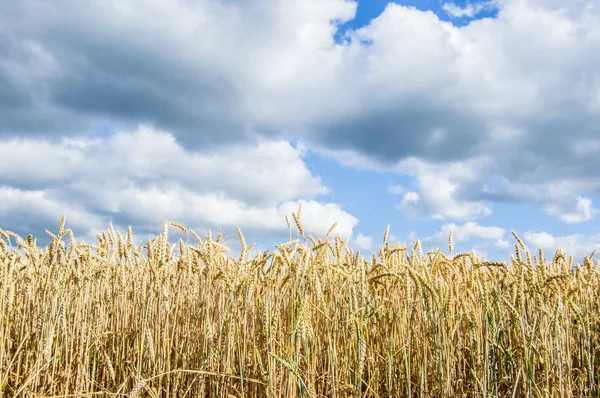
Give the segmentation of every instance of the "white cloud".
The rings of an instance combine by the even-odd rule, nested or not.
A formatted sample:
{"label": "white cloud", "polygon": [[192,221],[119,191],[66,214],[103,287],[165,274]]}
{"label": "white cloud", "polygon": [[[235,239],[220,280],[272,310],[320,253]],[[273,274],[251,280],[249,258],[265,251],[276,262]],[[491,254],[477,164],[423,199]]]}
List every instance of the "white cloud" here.
{"label": "white cloud", "polygon": [[150,183],[163,180],[175,181],[196,192],[227,192],[229,196],[259,205],[272,205],[288,199],[303,196],[309,198],[328,193],[318,177],[312,175],[302,160],[303,153],[285,141],[264,141],[255,146],[231,146],[212,153],[187,151],[168,133],[147,127],[141,127],[134,131],[118,133],[107,139],[64,139],[56,143],[38,140],[13,139],[0,146],[0,177],[3,181],[14,184],[31,184],[39,187],[62,183],[80,183],[91,190],[98,182],[90,182],[85,176],[93,177],[103,183],[122,185],[133,179]]}
{"label": "white cloud", "polygon": [[358,220],[342,209],[338,204],[318,202],[314,199],[328,192],[318,176],[313,176],[304,163],[304,152],[283,141],[263,141],[253,146],[236,146],[206,153],[185,151],[169,133],[142,126],[133,132],[120,132],[106,139],[67,139],[54,143],[38,140],[13,139],[0,146],[0,179],[4,184],[0,193],[3,204],[0,216],[6,219],[36,214],[51,218],[67,214],[70,224],[78,227],[85,234],[91,229],[107,227],[108,215],[126,223],[148,228],[167,219],[181,220],[190,226],[237,226],[258,231],[283,231],[287,229],[284,218],[303,204],[302,221],[308,233],[323,233],[336,221],[340,222],[336,232],[345,237],[350,237]]}
{"label": "white cloud", "polygon": [[546,232],[526,232],[524,235],[525,240],[531,243],[535,246],[539,247],[544,248],[556,247],[556,238],[550,234]]}
{"label": "white cloud", "polygon": [[337,226],[332,234],[339,235],[342,239],[347,239],[351,237],[353,229],[358,223],[358,219],[341,209],[339,205],[335,203],[320,203],[313,200],[309,201],[301,200],[296,201],[287,201],[277,208],[281,218],[290,213],[298,211],[298,205],[302,204],[301,222],[307,233],[314,235],[324,235],[335,222],[339,222]]}
{"label": "white cloud", "polygon": [[479,156],[464,161],[439,164],[419,159],[410,158],[392,165],[379,164],[356,153],[352,156],[345,151],[318,151],[321,155],[333,158],[349,166],[371,171],[403,174],[415,177],[419,191],[410,191],[405,187],[392,183],[385,189],[388,193],[401,195],[403,200],[395,207],[407,216],[443,220],[467,221],[492,215],[491,203],[496,202],[530,203],[539,204],[540,208],[546,213],[568,223],[579,223],[591,220],[598,212],[590,199],[573,193],[582,189],[590,191],[600,190],[600,185],[594,180],[590,180],[583,177],[550,182],[546,181],[539,183],[512,181],[495,173],[496,162],[491,156]]}
{"label": "white cloud", "polygon": [[[481,200],[474,200],[470,198],[461,198],[457,196],[457,190],[462,184],[477,182],[483,177],[479,173],[485,174],[494,160],[487,157],[480,157],[458,162],[440,165],[420,159],[410,158],[392,165],[379,163],[375,160],[356,153],[342,150],[330,150],[319,148],[314,151],[321,155],[334,159],[343,165],[371,171],[402,174],[414,177],[420,190],[419,192],[409,190],[405,187],[393,183],[387,187],[387,192],[396,195],[402,195],[402,201],[395,207],[409,217],[420,217],[441,220],[447,219],[461,221],[483,217],[490,215],[493,211]],[[481,191],[490,190],[482,182]]]}
{"label": "white cloud", "polygon": [[401,203],[397,205],[397,209],[401,210],[406,215],[412,217],[416,217],[418,213],[418,208],[420,204],[420,197],[418,193],[410,191],[412,192],[407,192],[403,194]]}
{"label": "white cloud", "polygon": [[[2,205],[0,209],[0,218],[9,224],[0,226],[1,228],[11,230],[13,226],[18,226],[29,232],[41,233],[45,229],[35,230],[41,220],[45,225],[46,230],[58,225],[60,217],[65,214],[69,214],[69,227],[75,229],[86,230],[97,228],[104,228],[109,225],[103,225],[103,218],[86,210],[82,205],[64,202],[54,196],[52,191],[24,190],[0,185],[0,201]],[[11,221],[15,221],[14,225]]]}
{"label": "white cloud", "polygon": [[448,224],[444,224],[441,228],[439,234],[447,236],[452,229],[453,239],[459,242],[465,242],[470,240],[473,238],[478,238],[486,240],[498,240],[502,238],[506,232],[503,228],[492,226],[484,226],[480,225],[475,222],[468,222],[461,225],[458,225],[454,223]]}
{"label": "white cloud", "polygon": [[543,209],[546,213],[557,217],[561,220],[567,223],[582,223],[591,220],[599,210],[594,208],[591,200],[581,196],[577,196],[574,201],[564,202],[564,201],[552,203],[548,203],[543,206]]}
{"label": "white cloud", "polygon": [[532,245],[535,249],[540,248],[544,249],[546,258],[550,260],[558,248],[562,248],[567,255],[573,255],[576,262],[582,262],[584,256],[588,256],[595,250],[600,250],[600,234],[591,235],[575,234],[563,236],[555,236],[544,231],[540,232],[529,231],[524,234],[523,239]]}
{"label": "white cloud", "polygon": [[[480,225],[475,222],[467,222],[462,224],[449,223],[443,224],[437,232],[430,236],[422,238],[421,241],[427,248],[434,250],[439,248],[445,250],[448,248],[449,233],[452,232],[454,247],[454,252],[466,251],[470,252],[474,248],[478,248],[482,249],[490,245],[497,247],[502,247],[507,243],[503,238],[506,234],[506,230],[502,228],[494,226],[484,226]],[[417,239],[417,235],[413,232],[408,237],[413,240]]]}
{"label": "white cloud", "polygon": [[[395,171],[411,175],[419,182],[418,199],[411,193],[399,208],[409,214],[461,221],[488,216],[492,209],[486,199],[538,204],[549,214],[567,222],[581,222],[591,219],[595,213],[584,192],[600,192],[600,185],[594,171],[600,166],[592,148],[597,144],[594,133],[600,115],[592,105],[597,102],[600,57],[589,57],[600,44],[600,13],[594,2],[582,1],[572,3],[540,1],[508,0],[500,2],[472,3],[461,12],[473,13],[481,7],[500,7],[498,19],[474,21],[461,29],[437,20],[433,14],[391,4],[382,15],[356,34],[362,39],[372,41],[369,46],[361,49],[365,58],[361,64],[365,85],[361,89],[366,98],[373,92],[370,103],[359,109],[352,108],[351,122],[344,126],[352,132],[353,125],[372,115],[372,125],[360,124],[362,131],[369,131],[373,142],[386,143],[357,146],[355,152],[345,148],[321,152],[334,157],[343,164],[370,170]],[[420,120],[431,120],[431,115],[457,109],[473,117],[471,123],[478,130],[471,135],[460,133],[468,127],[448,128],[455,120],[439,120],[423,127],[408,115],[394,119],[391,111],[400,113],[403,106],[413,108],[424,96],[430,109]],[[568,185],[569,199],[560,199],[544,193],[551,185]],[[507,183],[492,195],[481,195],[490,191],[489,182],[500,177]],[[453,157],[453,152],[458,160],[450,163],[439,160]],[[471,173],[452,173],[462,167]],[[414,49],[410,43],[428,43]],[[378,112],[374,109],[390,109],[390,114]],[[416,142],[416,135],[424,137],[422,142]],[[578,79],[581,73],[591,78]],[[375,137],[378,127],[383,133]]]}
{"label": "white cloud", "polygon": [[497,248],[502,249],[507,249],[509,246],[510,248],[510,242],[506,240],[502,239],[498,239],[494,242],[494,246]]}
{"label": "white cloud", "polygon": [[361,249],[370,251],[373,250],[373,238],[370,236],[363,235],[362,233],[359,233],[355,240],[355,244]]}
{"label": "white cloud", "polygon": [[397,169],[416,176],[420,192],[408,192],[403,195],[402,201],[397,208],[408,215],[413,216],[419,215],[439,220],[449,219],[462,221],[490,215],[492,210],[481,202],[461,198],[456,195],[457,188],[461,182],[468,182],[476,177],[475,170],[471,168],[467,162],[455,163],[450,165],[438,166],[411,159],[400,164]]}
{"label": "white cloud", "polygon": [[497,2],[493,0],[491,1],[487,1],[472,3],[467,2],[467,4],[463,7],[458,6],[454,3],[442,3],[442,9],[448,13],[451,17],[456,18],[461,18],[465,17],[472,18],[476,16],[483,11],[492,10],[497,8]]}

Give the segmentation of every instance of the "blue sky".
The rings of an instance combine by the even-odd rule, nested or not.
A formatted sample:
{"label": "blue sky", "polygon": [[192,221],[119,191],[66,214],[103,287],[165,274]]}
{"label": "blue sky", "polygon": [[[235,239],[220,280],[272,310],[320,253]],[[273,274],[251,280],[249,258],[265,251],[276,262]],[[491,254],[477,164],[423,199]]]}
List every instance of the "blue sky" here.
{"label": "blue sky", "polygon": [[566,3],[553,0],[423,1],[272,0],[204,2],[130,0],[84,6],[73,0],[44,3],[28,0],[0,3],[0,228],[37,236],[44,243],[44,229],[54,229],[63,213],[79,239],[90,240],[111,221],[121,231],[131,225],[139,242],[160,232],[164,221],[176,220],[199,232],[222,231],[236,251],[235,226],[241,227],[258,249],[266,250],[289,238],[285,218],[301,204],[305,230],[320,236],[337,220],[339,234],[367,256],[378,248],[387,224],[391,225],[391,239],[410,245],[419,238],[425,250],[447,247],[448,231],[453,230],[456,251],[472,250],[494,260],[507,260],[514,247],[513,228],[532,251],[543,246],[549,258],[559,246],[580,260],[600,246],[598,227],[600,126],[600,11],[595,0],[576,0]]}

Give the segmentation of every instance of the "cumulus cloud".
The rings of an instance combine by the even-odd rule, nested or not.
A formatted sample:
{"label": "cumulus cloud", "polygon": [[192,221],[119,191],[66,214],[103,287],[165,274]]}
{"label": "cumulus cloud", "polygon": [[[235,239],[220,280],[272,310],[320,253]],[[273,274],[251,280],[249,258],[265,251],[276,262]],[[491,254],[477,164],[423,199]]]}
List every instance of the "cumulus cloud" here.
{"label": "cumulus cloud", "polygon": [[[405,198],[398,208],[408,214],[423,214],[436,219],[446,218],[461,221],[483,217],[490,214],[493,202],[536,203],[549,214],[568,222],[585,222],[595,215],[592,206],[586,199],[591,195],[600,193],[600,186],[595,171],[599,166],[597,157],[593,156],[600,113],[596,105],[599,92],[595,68],[600,61],[600,57],[589,57],[589,51],[600,46],[596,32],[600,14],[591,2],[565,3],[517,0],[498,1],[498,18],[472,22],[459,28],[438,20],[435,15],[391,4],[382,15],[356,34],[371,45],[361,49],[369,61],[362,66],[370,72],[370,88],[377,87],[377,96],[370,101],[378,108],[372,112],[366,106],[332,127],[335,134],[321,136],[321,140],[333,147],[335,136],[345,131],[344,143],[322,153],[331,155],[345,164],[363,168],[412,174],[424,191],[404,192]],[[454,175],[446,170],[454,164],[471,169],[471,176]],[[563,186],[563,193],[559,195],[549,191],[554,186]],[[427,43],[423,48],[413,49],[409,43]],[[417,64],[425,59],[429,60],[429,65]]]}
{"label": "cumulus cloud", "polygon": [[[433,249],[447,248],[449,232],[452,231],[455,248],[455,252],[474,249],[478,255],[482,254],[487,258],[486,250],[490,248],[498,249],[502,255],[497,260],[509,262],[513,247],[516,242],[511,242],[506,238],[512,238],[509,232],[502,228],[494,226],[483,226],[473,222],[461,224],[444,224],[436,233],[421,240],[425,247]],[[565,253],[572,254],[576,262],[582,262],[584,257],[589,255],[595,250],[600,250],[600,234],[589,235],[579,234],[574,234],[562,236],[556,236],[544,231],[538,232],[530,230],[520,235],[533,256],[538,248],[544,249],[547,259],[554,254],[558,248],[562,248]],[[413,240],[419,239],[417,234],[413,233],[409,236]]]}
{"label": "cumulus cloud", "polygon": [[598,210],[594,208],[591,200],[581,196],[577,196],[574,203],[572,201],[549,203],[543,206],[544,211],[549,214],[557,217],[567,223],[579,223],[591,220],[598,211]]}
{"label": "cumulus cloud", "polygon": [[[495,226],[484,226],[474,222],[468,222],[461,224],[449,223],[443,224],[437,232],[430,236],[422,237],[421,242],[428,248],[435,250],[439,248],[443,249],[448,247],[448,241],[451,230],[454,244],[454,251],[457,252],[465,250],[469,251],[473,248],[478,248],[482,250],[490,246],[497,247],[504,247],[506,241],[503,239],[506,233],[505,229]],[[412,240],[418,239],[418,235],[414,232],[408,237]]]}
{"label": "cumulus cloud", "polygon": [[367,250],[369,251],[373,250],[373,238],[370,236],[363,235],[362,233],[359,233],[354,242],[359,249],[363,250]]}
{"label": "cumulus cloud", "polygon": [[[490,215],[492,210],[482,202],[461,198],[457,193],[460,183],[467,183],[477,178],[476,169],[471,167],[469,163],[455,163],[440,167],[415,159],[411,159],[398,165],[397,171],[414,176],[419,188],[419,192],[412,191],[402,192],[402,200],[396,208],[408,216],[442,220],[446,219],[464,221]],[[399,194],[398,188],[387,192]]]}
{"label": "cumulus cloud", "polygon": [[[399,209],[411,215],[442,220],[471,221],[491,214],[493,201],[535,202],[549,214],[566,222],[590,221],[595,213],[591,198],[600,193],[599,160],[595,150],[600,122],[600,10],[592,0],[507,0],[469,4],[463,8],[446,3],[446,11],[457,16],[474,16],[485,7],[498,6],[497,18],[473,21],[460,28],[432,13],[392,3],[366,27],[347,31],[347,42],[335,43],[336,26],[355,17],[357,3],[344,0],[171,1],[141,0],[83,3],[72,0],[0,2],[0,135],[10,148],[3,156],[26,152],[31,159],[48,159],[43,167],[35,160],[13,176],[3,175],[3,185],[25,192],[40,191],[49,198],[52,185],[69,186],[70,195],[87,201],[84,209],[96,208],[113,215],[126,204],[112,190],[137,196],[172,188],[189,202],[222,197],[232,214],[276,208],[277,203],[305,196],[308,201],[325,191],[300,164],[292,162],[292,182],[272,188],[285,177],[283,172],[272,174],[273,180],[261,179],[262,172],[235,161],[246,148],[263,148],[248,152],[274,161],[261,166],[276,169],[293,155],[274,158],[264,154],[291,151],[284,143],[299,136],[310,147],[345,155],[343,162],[401,172],[415,178],[416,187],[403,193]],[[89,138],[106,118],[133,130],[141,122],[170,132],[167,136],[153,136],[150,141],[121,134],[108,144]],[[227,167],[214,167],[209,155],[191,155],[183,147],[195,152],[215,151]],[[561,186],[566,196],[546,195],[550,186]],[[227,157],[223,148],[238,148],[235,156]],[[79,157],[90,157],[91,149],[99,155],[84,163]],[[494,190],[493,181],[506,181],[503,188]],[[136,154],[127,154],[130,145],[139,146]],[[146,157],[157,158],[152,164],[144,163]]]}
{"label": "cumulus cloud", "polygon": [[343,0],[283,0],[250,2],[126,1],[83,4],[70,0],[49,3],[36,0],[27,0],[19,3],[3,2],[0,7],[0,82],[11,82],[1,86],[0,99],[18,105],[17,109],[3,108],[0,134],[76,134],[105,115],[133,125],[141,122],[151,124],[176,132],[178,139],[196,147],[248,139],[257,132],[271,133],[287,119],[296,117],[298,107],[295,97],[306,99],[302,92],[328,91],[323,82],[331,79],[341,61],[342,49],[333,49],[334,21],[342,22],[354,16],[356,3]]}
{"label": "cumulus cloud", "polygon": [[443,233],[450,232],[451,229],[453,234],[453,239],[460,242],[467,241],[475,237],[478,238],[489,240],[499,239],[504,236],[506,231],[502,228],[491,226],[482,226],[474,222],[469,222],[462,225],[450,224],[446,224],[442,226],[441,231]]}
{"label": "cumulus cloud", "polygon": [[538,247],[545,248],[555,247],[558,248],[556,245],[556,238],[550,234],[546,232],[526,232],[524,236],[525,240],[529,242]]}
{"label": "cumulus cloud", "polygon": [[[551,151],[564,148],[566,128],[579,130],[580,138],[591,137],[598,114],[588,106],[598,95],[598,84],[593,84],[598,58],[589,56],[598,43],[594,33],[597,8],[566,5],[570,12],[556,13],[554,3],[518,0],[500,1],[498,18],[456,27],[432,14],[392,3],[366,27],[348,33],[351,42],[335,44],[336,23],[354,18],[357,3],[340,0],[313,0],[237,2],[145,2],[142,8],[135,2],[119,2],[84,5],[68,0],[50,3],[28,0],[3,3],[5,79],[15,82],[8,92],[34,107],[37,116],[70,114],[59,131],[65,132],[79,121],[107,114],[130,122],[146,121],[169,127],[182,140],[196,144],[239,139],[253,133],[274,134],[283,130],[309,136],[313,142],[331,147],[355,150],[389,163],[413,155],[430,160],[463,159],[491,146],[501,155],[512,148],[512,140],[495,140],[498,131],[518,130],[526,148],[537,148],[546,163],[560,162]],[[35,121],[18,113],[6,113],[4,131],[24,130]],[[574,76],[590,76],[573,87]],[[472,3],[473,8],[489,3]]]}
{"label": "cumulus cloud", "polygon": [[[156,226],[167,219],[181,220],[192,227],[205,226],[236,226],[264,233],[287,230],[284,218],[303,204],[303,223],[308,233],[324,233],[335,221],[339,221],[338,234],[349,238],[358,220],[336,204],[317,201],[318,197],[328,193],[321,180],[307,169],[303,160],[304,152],[284,141],[265,141],[255,146],[236,146],[222,151],[205,153],[186,150],[169,133],[142,126],[136,130],[116,133],[108,138],[65,138],[57,142],[17,139],[10,140],[0,147],[0,200],[4,204],[0,211],[3,220],[19,217],[47,225],[47,220],[66,214],[74,228],[87,234],[91,229],[104,228],[110,219],[119,224],[133,223],[144,230],[156,230]],[[13,225],[22,225],[15,219]]]}
{"label": "cumulus cloud", "polygon": [[301,220],[303,227],[307,233],[314,235],[324,235],[336,221],[339,225],[335,228],[334,233],[344,239],[350,238],[354,227],[358,224],[358,219],[343,210],[338,204],[332,203],[320,203],[313,200],[309,201],[301,200],[296,201],[287,201],[278,207],[278,211],[281,217],[298,209],[298,205],[302,204],[302,211]]}
{"label": "cumulus cloud", "polygon": [[528,231],[523,236],[524,240],[529,243],[535,248],[541,248],[545,250],[547,259],[554,254],[559,247],[568,255],[573,255],[575,260],[579,263],[583,261],[584,256],[589,256],[595,250],[600,250],[600,234],[591,235],[575,234],[560,236],[556,236],[544,231],[540,232]]}
{"label": "cumulus cloud", "polygon": [[131,179],[148,184],[159,183],[163,180],[174,180],[190,189],[201,193],[226,191],[232,198],[242,199],[252,204],[271,205],[296,196],[314,197],[328,192],[319,178],[312,175],[302,160],[302,152],[284,141],[265,141],[255,146],[231,146],[226,150],[215,152],[190,152],[177,143],[171,134],[144,126],[131,132],[120,132],[107,139],[62,139],[57,143],[39,140],[14,139],[4,142],[0,149],[0,175],[3,181],[13,185],[49,187],[59,183],[75,185],[75,181],[93,188],[98,182],[85,182],[87,176],[117,185]]}
{"label": "cumulus cloud", "polygon": [[15,230],[15,226],[21,234],[35,233],[36,237],[45,230],[58,225],[61,215],[69,214],[69,227],[75,230],[86,232],[93,229],[104,228],[109,225],[102,225],[102,217],[87,210],[84,205],[76,203],[66,203],[55,197],[54,192],[42,190],[24,190],[0,185],[0,200],[2,204],[0,211],[0,217],[5,224],[0,227],[4,229]]}

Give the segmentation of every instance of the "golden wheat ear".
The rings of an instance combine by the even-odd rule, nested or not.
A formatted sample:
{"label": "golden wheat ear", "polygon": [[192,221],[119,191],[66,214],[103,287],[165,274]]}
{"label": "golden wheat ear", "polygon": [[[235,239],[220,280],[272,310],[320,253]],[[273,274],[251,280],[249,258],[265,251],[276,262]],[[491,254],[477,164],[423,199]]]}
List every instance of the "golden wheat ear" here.
{"label": "golden wheat ear", "polygon": [[[67,247],[62,238],[69,232],[62,218],[57,232],[48,232],[50,246],[38,247],[34,235],[24,239],[14,232],[0,230],[0,396],[39,396],[52,397],[110,395],[137,396],[268,397],[272,396],[337,397],[428,396],[597,396],[599,375],[600,264],[587,255],[583,264],[573,264],[573,256],[557,250],[552,262],[546,262],[542,250],[533,258],[516,233],[515,256],[510,264],[487,260],[470,249],[454,254],[452,231],[448,239],[449,256],[436,248],[424,255],[418,239],[411,249],[388,241],[389,225],[380,248],[369,261],[338,235],[329,239],[337,224],[332,225],[324,240],[310,236],[276,245],[274,252],[250,255],[253,244],[236,228],[242,250],[238,259],[226,254],[229,249],[208,230],[205,241],[185,226],[169,223],[144,245],[132,246],[133,229],[123,232],[112,226],[97,235],[95,244],[74,243]],[[167,240],[170,227],[189,234],[196,241],[171,243]],[[293,223],[304,237],[300,206]]]}

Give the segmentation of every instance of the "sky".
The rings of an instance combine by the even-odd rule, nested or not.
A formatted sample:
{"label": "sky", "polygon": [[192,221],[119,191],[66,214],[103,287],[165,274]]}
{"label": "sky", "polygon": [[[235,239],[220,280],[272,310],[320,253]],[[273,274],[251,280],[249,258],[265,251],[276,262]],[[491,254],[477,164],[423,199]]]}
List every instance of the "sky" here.
{"label": "sky", "polygon": [[600,247],[598,215],[600,185],[600,0],[499,0],[477,1],[413,0],[390,2],[375,0],[122,0],[82,2],[74,0],[0,2],[0,228],[34,236],[43,243],[46,229],[55,230],[63,214],[78,239],[90,241],[111,223],[123,232],[131,225],[138,243],[161,232],[165,221],[177,221],[200,233],[223,233],[232,250],[236,250],[236,225],[259,250],[270,250],[290,237],[285,219],[302,204],[302,222],[308,235],[321,236],[337,221],[336,233],[367,256],[379,249],[386,226],[390,224],[390,239],[410,246],[419,238],[424,251],[447,248],[449,231],[453,232],[455,253],[473,250],[491,260],[506,261],[514,250],[513,229],[533,253],[542,247],[549,258],[559,246],[579,261]]}

